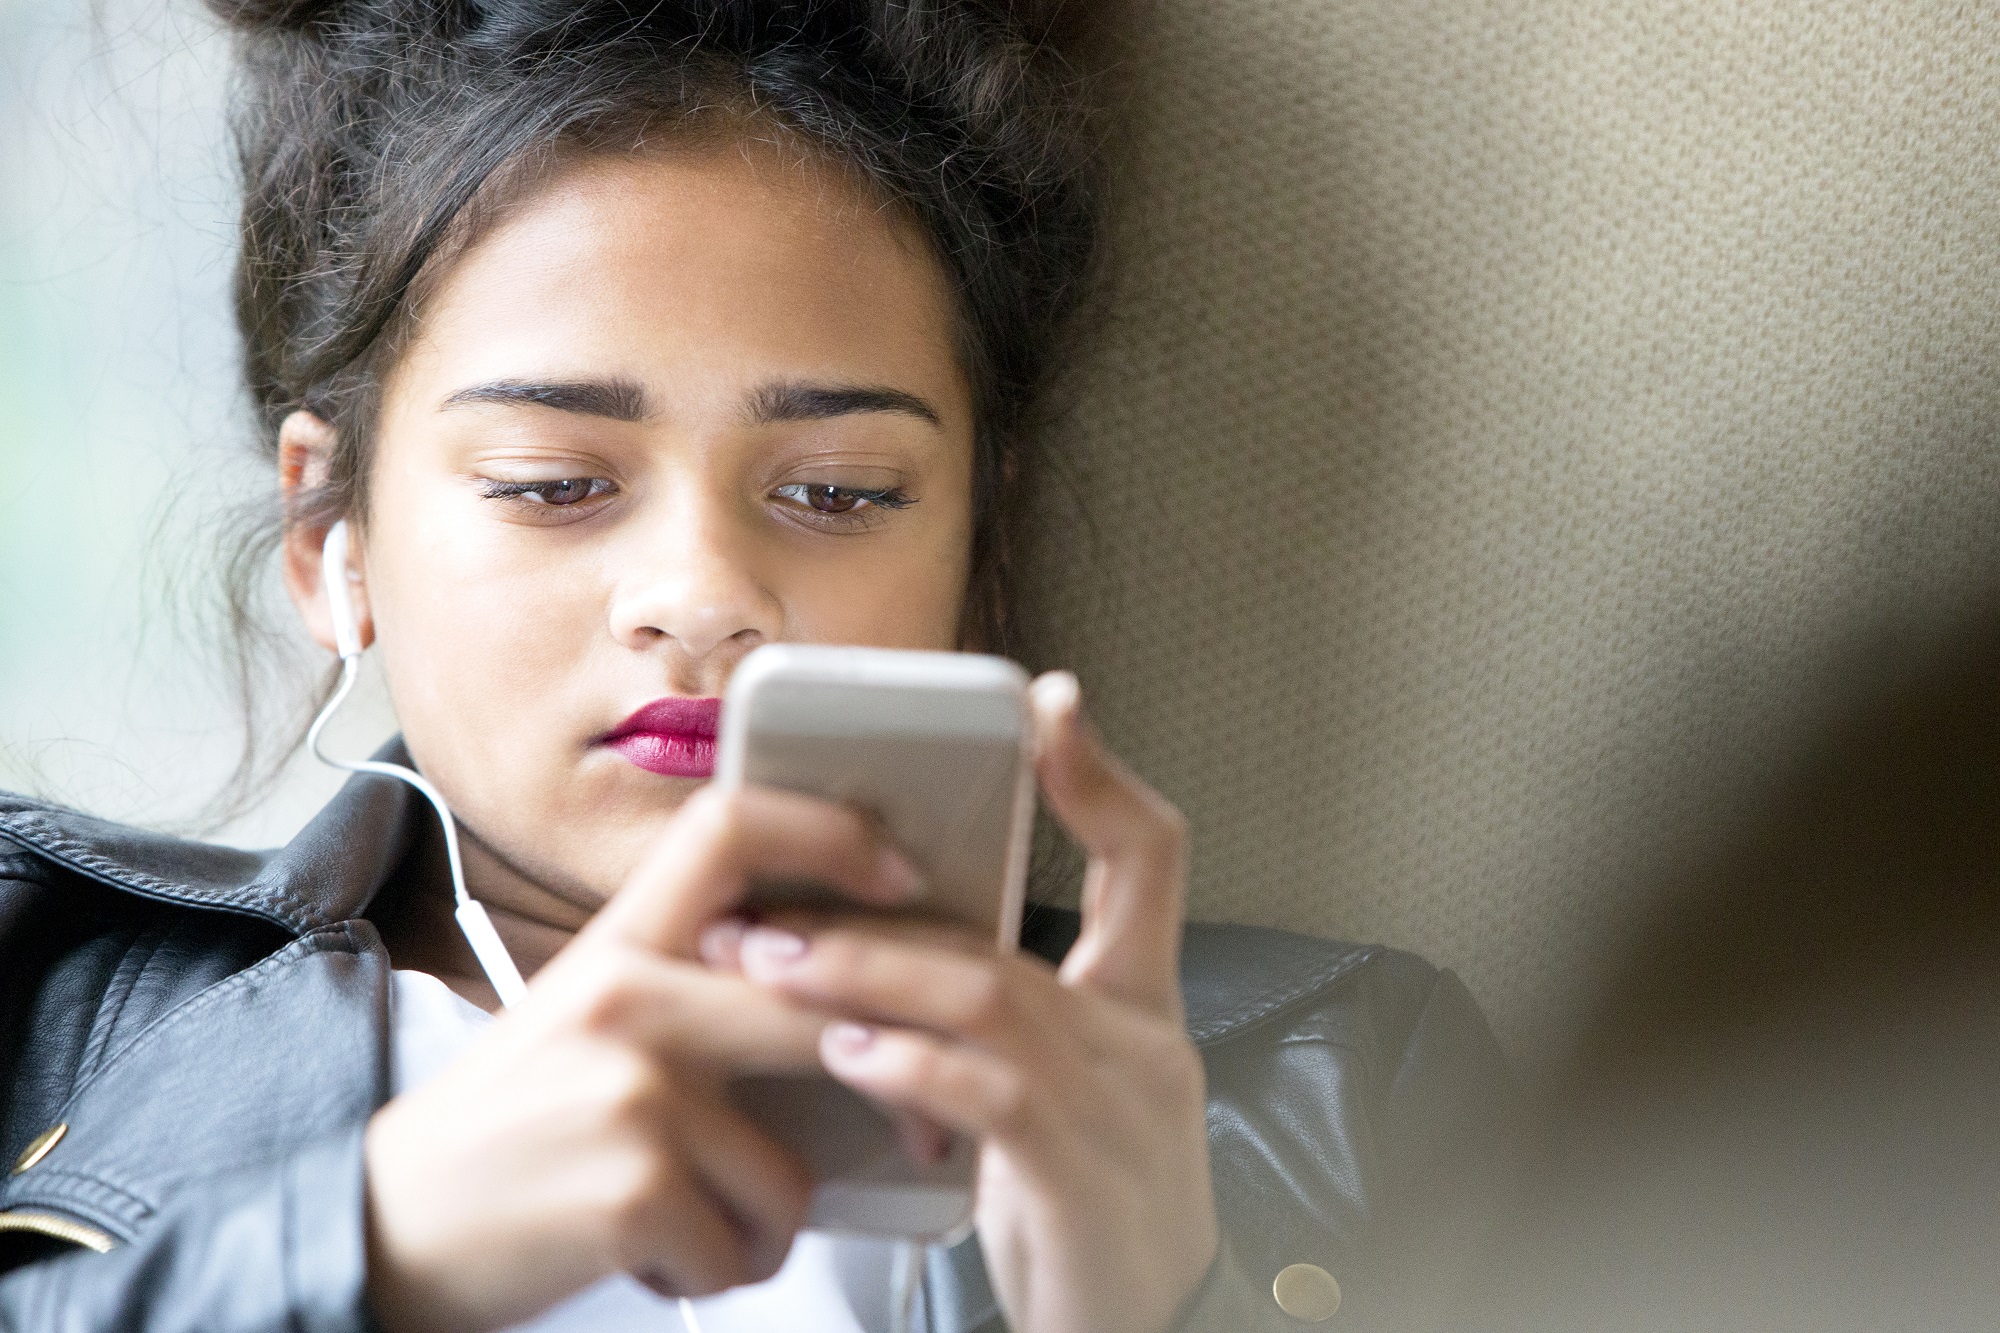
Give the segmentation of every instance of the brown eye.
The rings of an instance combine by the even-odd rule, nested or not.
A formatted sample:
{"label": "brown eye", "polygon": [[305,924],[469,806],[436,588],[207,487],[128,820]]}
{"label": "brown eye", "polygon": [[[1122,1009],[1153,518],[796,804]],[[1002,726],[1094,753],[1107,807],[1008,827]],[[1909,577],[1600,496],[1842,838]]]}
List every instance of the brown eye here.
{"label": "brown eye", "polygon": [[572,504],[589,496],[593,486],[589,479],[566,479],[561,481],[543,484],[535,488],[534,493],[546,503],[557,506]]}
{"label": "brown eye", "polygon": [[861,503],[862,497],[854,492],[830,485],[805,486],[807,503],[814,509],[822,513],[837,514],[849,512]]}

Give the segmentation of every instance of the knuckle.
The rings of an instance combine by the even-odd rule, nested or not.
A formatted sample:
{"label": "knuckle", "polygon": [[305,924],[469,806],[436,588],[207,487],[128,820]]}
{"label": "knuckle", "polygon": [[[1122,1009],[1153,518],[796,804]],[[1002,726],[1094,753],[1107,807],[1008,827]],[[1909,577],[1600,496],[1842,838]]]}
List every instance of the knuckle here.
{"label": "knuckle", "polygon": [[1027,1080],[1016,1071],[1009,1070],[996,1074],[987,1093],[993,1125],[1003,1132],[1019,1130],[1025,1126],[1031,1117],[1033,1109],[1033,1101]]}
{"label": "knuckle", "polygon": [[939,1047],[932,1041],[925,1039],[907,1044],[899,1061],[901,1080],[913,1088],[934,1089],[944,1082],[947,1074],[946,1065]]}
{"label": "knuckle", "polygon": [[868,885],[874,877],[888,843],[886,834],[877,821],[852,807],[836,805],[830,808],[824,843],[832,868],[845,875],[855,885]]}
{"label": "knuckle", "polygon": [[1112,768],[1102,762],[1089,766],[1074,777],[1076,793],[1088,806],[1115,808],[1115,804],[1128,793]]}
{"label": "knuckle", "polygon": [[844,847],[854,853],[870,853],[887,835],[878,817],[858,806],[839,801],[825,801],[821,803],[827,818],[827,833],[840,839]]}
{"label": "knuckle", "polygon": [[616,1128],[644,1127],[657,1122],[662,1111],[672,1099],[673,1091],[671,1081],[663,1070],[635,1053],[619,1049],[602,1060],[595,1090],[600,1119],[605,1126]]}
{"label": "knuckle", "polygon": [[645,1253],[660,1232],[671,1223],[682,1189],[684,1175],[677,1160],[669,1154],[654,1151],[622,1173],[612,1186],[608,1206],[612,1230],[620,1239],[620,1250],[628,1254]]}
{"label": "knuckle", "polygon": [[577,983],[574,1018],[580,1028],[594,1035],[605,1035],[622,1031],[629,1025],[641,1000],[640,968],[635,961],[621,952],[607,950],[604,957]]}
{"label": "knuckle", "polygon": [[647,1154],[644,1165],[635,1171],[620,1201],[615,1221],[631,1243],[643,1247],[655,1247],[664,1235],[679,1233],[690,1208],[696,1206],[693,1177],[688,1166],[676,1152],[659,1147]]}
{"label": "knuckle", "polygon": [[844,929],[836,927],[827,929],[815,930],[810,932],[812,964],[823,972],[838,976],[848,975],[860,964],[862,957],[861,947],[855,937]]}
{"label": "knuckle", "polygon": [[1179,808],[1157,793],[1147,791],[1143,807],[1146,816],[1148,840],[1155,854],[1178,857],[1189,842],[1189,831],[1187,818]]}
{"label": "knuckle", "polygon": [[990,965],[982,965],[970,969],[958,989],[955,1006],[957,1020],[967,1028],[982,1029],[989,1028],[1002,1020],[1007,1009],[1008,988],[1000,969]]}

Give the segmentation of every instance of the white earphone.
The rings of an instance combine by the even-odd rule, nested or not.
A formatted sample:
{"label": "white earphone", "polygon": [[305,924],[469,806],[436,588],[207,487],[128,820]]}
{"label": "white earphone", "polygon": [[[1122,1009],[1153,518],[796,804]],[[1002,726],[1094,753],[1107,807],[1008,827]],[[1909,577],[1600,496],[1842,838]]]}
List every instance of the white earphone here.
{"label": "white earphone", "polygon": [[455,916],[476,958],[503,1005],[512,1006],[526,993],[524,980],[481,904],[471,898],[466,888],[455,822],[441,794],[425,777],[406,767],[370,760],[348,761],[327,756],[320,748],[321,731],[352,690],[364,649],[348,583],[353,576],[348,569],[349,533],[345,519],[329,529],[322,550],[322,582],[333,624],[336,649],[341,662],[341,678],[333,694],[308,730],[308,748],[319,761],[343,770],[391,777],[411,785],[432,804],[441,820],[455,897]]}

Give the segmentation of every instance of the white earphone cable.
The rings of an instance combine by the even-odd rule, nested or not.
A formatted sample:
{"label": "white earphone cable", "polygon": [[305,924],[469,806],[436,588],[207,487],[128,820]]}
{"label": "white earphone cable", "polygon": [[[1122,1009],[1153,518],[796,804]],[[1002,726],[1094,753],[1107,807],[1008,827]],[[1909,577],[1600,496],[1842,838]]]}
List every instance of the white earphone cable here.
{"label": "white earphone cable", "polygon": [[390,777],[414,787],[436,810],[443,830],[455,902],[454,916],[503,1006],[512,1006],[525,994],[526,984],[481,904],[471,898],[466,887],[455,821],[440,792],[426,779],[412,769],[372,760],[346,760],[327,755],[321,748],[321,736],[326,724],[346,699],[358,677],[359,651],[341,657],[341,676],[334,693],[317,716],[308,732],[307,743],[311,754],[322,763],[342,770]]}
{"label": "white earphone cable", "polygon": [[[912,1333],[915,1304],[927,1247],[918,1241],[906,1240],[896,1244],[891,1272],[890,1333]],[[926,1324],[930,1314],[926,1309]]]}

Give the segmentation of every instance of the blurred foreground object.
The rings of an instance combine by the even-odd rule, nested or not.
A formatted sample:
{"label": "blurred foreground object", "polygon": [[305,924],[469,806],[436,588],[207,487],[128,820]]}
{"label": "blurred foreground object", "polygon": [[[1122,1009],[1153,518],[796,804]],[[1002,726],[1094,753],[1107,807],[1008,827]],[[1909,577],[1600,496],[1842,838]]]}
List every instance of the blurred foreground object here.
{"label": "blurred foreground object", "polygon": [[1462,1319],[1465,1330],[1760,1330],[1992,1330],[2000,1316],[2000,775],[1990,758],[2000,739],[2000,633],[1967,645],[1927,687],[1879,700],[1825,738],[1816,765],[1634,937],[1588,1031],[1543,1086],[1548,1159]]}

